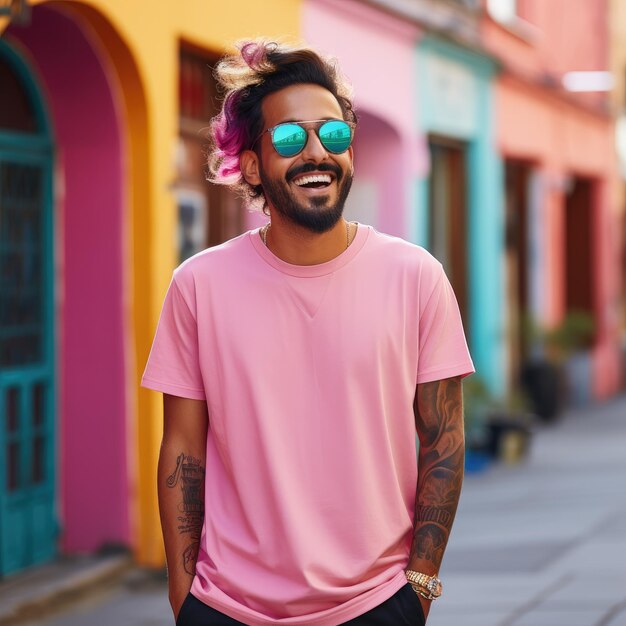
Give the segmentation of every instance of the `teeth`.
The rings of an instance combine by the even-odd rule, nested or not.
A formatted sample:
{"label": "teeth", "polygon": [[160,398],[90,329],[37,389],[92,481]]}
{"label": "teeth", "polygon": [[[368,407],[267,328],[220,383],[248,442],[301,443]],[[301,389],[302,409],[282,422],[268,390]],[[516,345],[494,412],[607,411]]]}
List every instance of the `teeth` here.
{"label": "teeth", "polygon": [[330,184],[331,182],[331,175],[320,174],[322,175],[313,175],[301,177],[294,181],[296,185],[300,186],[312,183],[320,182]]}

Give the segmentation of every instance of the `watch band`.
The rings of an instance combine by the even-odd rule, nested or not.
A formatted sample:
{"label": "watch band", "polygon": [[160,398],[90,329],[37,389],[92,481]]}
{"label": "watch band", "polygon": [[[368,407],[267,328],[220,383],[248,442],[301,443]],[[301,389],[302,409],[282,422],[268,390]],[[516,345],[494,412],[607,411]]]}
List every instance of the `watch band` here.
{"label": "watch band", "polygon": [[429,600],[434,600],[440,597],[443,590],[443,586],[441,580],[436,576],[429,576],[429,575],[411,570],[406,570],[405,573],[407,580],[411,585],[414,591],[421,596]]}

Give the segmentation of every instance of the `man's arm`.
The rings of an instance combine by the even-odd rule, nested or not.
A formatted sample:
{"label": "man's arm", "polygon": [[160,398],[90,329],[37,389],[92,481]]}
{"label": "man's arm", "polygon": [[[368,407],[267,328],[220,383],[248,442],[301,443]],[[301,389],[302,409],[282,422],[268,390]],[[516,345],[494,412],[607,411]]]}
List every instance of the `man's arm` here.
{"label": "man's arm", "polygon": [[195,569],[201,532],[204,519],[204,486],[208,414],[206,402],[178,397],[164,394],[164,428],[158,467],[158,494],[160,514],[168,570],[169,598],[175,617],[191,587]]}
{"label": "man's arm", "polygon": [[[413,541],[408,565],[408,569],[431,575],[438,573],[454,519],[460,495],[464,470],[464,434],[461,377],[447,379],[418,384],[414,404],[415,423],[420,443],[418,466],[419,475],[417,489]],[[420,597],[426,616],[430,608],[430,601]]]}

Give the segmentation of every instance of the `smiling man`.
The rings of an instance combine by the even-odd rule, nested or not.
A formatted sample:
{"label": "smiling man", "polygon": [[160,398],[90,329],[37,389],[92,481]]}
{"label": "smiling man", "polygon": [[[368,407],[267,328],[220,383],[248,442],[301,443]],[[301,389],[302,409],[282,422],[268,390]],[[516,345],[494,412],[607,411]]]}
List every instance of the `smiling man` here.
{"label": "smiling man", "polygon": [[[455,514],[462,482],[464,453],[461,378],[473,371],[454,294],[440,264],[422,248],[342,218],[353,175],[353,138],[358,126],[348,87],[333,63],[309,49],[295,49],[255,40],[221,61],[215,72],[225,93],[222,110],[212,123],[213,147],[209,160],[213,182],[235,186],[270,218],[266,225],[190,258],[174,272],[142,384],[164,393],[164,432],[158,470],[159,501],[169,575],[170,600],[178,625],[392,626],[424,624],[432,600],[441,595],[442,585],[437,576]],[[415,432],[421,444],[416,454]]]}

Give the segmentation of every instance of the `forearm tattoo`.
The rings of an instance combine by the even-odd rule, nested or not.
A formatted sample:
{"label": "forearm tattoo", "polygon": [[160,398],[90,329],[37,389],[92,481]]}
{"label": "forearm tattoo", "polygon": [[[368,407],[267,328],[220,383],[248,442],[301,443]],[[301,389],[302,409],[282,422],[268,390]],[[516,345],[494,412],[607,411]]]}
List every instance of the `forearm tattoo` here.
{"label": "forearm tattoo", "polygon": [[190,543],[185,547],[181,556],[185,571],[191,576],[195,575],[195,570],[204,516],[204,487],[205,469],[199,459],[181,453],[176,460],[176,467],[166,480],[167,487],[174,488],[179,484],[182,492],[182,502],[178,505],[181,515],[177,517],[179,523],[178,530],[183,535],[188,535]]}
{"label": "forearm tattoo", "polygon": [[457,508],[463,479],[464,457],[464,437],[462,413],[462,397],[461,382],[458,377],[418,385],[414,409],[420,444],[419,474],[416,499],[413,544],[411,550],[411,559],[427,560],[435,573],[439,570]]}

